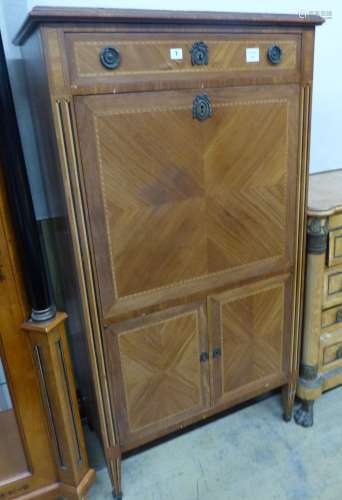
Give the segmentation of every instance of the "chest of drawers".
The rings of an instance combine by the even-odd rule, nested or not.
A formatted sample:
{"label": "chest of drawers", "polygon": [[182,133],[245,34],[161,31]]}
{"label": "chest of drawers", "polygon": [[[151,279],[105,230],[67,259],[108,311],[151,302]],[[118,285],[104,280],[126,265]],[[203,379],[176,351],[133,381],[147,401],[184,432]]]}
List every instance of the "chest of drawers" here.
{"label": "chest of drawers", "polygon": [[310,175],[308,207],[308,230],[307,261],[303,345],[301,372],[297,393],[302,400],[302,404],[295,414],[295,419],[298,424],[305,426],[313,426],[313,405],[315,400],[326,390],[334,387],[342,383],[342,170]]}
{"label": "chest of drawers", "polygon": [[[323,21],[316,17],[227,14],[55,9],[35,9],[17,38],[23,47],[47,191],[52,199],[58,190],[65,195],[66,215],[70,229],[103,442],[116,495],[120,494],[120,465],[121,453],[272,389],[283,387],[285,420],[291,417],[296,382],[302,294],[304,219],[310,116],[314,28]],[[64,272],[70,262],[64,258]]]}

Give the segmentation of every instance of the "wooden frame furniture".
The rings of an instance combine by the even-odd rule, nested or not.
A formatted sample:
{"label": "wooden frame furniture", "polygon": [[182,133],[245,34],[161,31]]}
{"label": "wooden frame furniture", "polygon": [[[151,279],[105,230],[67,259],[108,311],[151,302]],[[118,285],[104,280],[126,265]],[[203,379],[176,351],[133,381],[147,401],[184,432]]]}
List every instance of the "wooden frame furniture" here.
{"label": "wooden frame furniture", "polygon": [[34,8],[15,40],[22,45],[45,180],[51,197],[64,193],[82,304],[85,333],[87,337],[103,442],[116,497],[121,496],[120,465],[121,453],[277,387],[283,387],[285,420],[291,419],[297,376],[304,251],[306,188],[315,25],[323,23],[322,18],[273,15],[83,9]]}
{"label": "wooden frame furniture", "polygon": [[78,410],[72,370],[64,329],[65,314],[59,313],[53,321],[37,323],[31,321],[21,324],[29,316],[29,308],[26,300],[19,261],[4,186],[3,174],[0,170],[0,356],[1,376],[0,385],[0,498],[9,499],[13,498],[22,499],[37,498],[52,499],[62,496],[70,500],[82,499],[95,479],[95,470],[89,469],[82,428]]}
{"label": "wooden frame furniture", "polygon": [[298,424],[308,427],[313,425],[313,405],[315,400],[326,390],[342,384],[342,170],[335,170],[311,175],[309,184],[308,215],[308,227],[307,262],[305,290],[304,330],[302,359],[300,377],[297,390],[297,394],[302,401],[302,406],[295,412],[295,419]]}
{"label": "wooden frame furniture", "polygon": [[84,498],[95,477],[95,472],[89,468],[76,397],[74,380],[64,328],[66,315],[61,313],[56,314],[55,307],[50,304],[46,277],[39,240],[21,147],[2,42],[0,37],[0,105],[1,109],[0,166],[0,498],[29,500],[34,498],[49,499],[64,497],[71,500]]}

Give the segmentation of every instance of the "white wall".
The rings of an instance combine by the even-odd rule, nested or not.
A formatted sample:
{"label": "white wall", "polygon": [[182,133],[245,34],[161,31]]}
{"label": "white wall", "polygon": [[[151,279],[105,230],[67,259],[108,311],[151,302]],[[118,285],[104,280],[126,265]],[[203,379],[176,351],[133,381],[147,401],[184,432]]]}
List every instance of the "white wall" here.
{"label": "white wall", "polygon": [[[342,139],[341,135],[342,99],[342,65],[339,57],[342,53],[342,0],[332,0],[328,3],[314,0],[286,0],[275,2],[270,2],[266,0],[241,0],[237,2],[218,0],[202,3],[197,0],[166,0],[160,1],[144,0],[0,0],[0,6],[5,14],[0,22],[10,31],[19,24],[25,12],[23,6],[26,1],[26,11],[30,10],[35,5],[58,6],[81,6],[160,9],[187,10],[217,10],[226,11],[296,13],[300,10],[313,11],[332,11],[332,19],[328,19],[324,25],[317,28],[314,79],[312,126],[311,155],[310,168],[311,172],[342,167]],[[7,48],[8,56],[12,57],[11,50]],[[37,184],[38,196],[42,195]],[[14,58],[19,55],[15,51]]]}
{"label": "white wall", "polygon": [[33,197],[35,212],[39,220],[48,216],[45,200],[45,192],[41,174],[40,173],[38,153],[36,145],[31,117],[31,112],[27,95],[26,80],[19,47],[13,45],[11,41],[22,23],[27,13],[27,0],[0,0],[0,27],[7,63],[14,101],[23,148],[26,164],[28,168],[29,181]]}

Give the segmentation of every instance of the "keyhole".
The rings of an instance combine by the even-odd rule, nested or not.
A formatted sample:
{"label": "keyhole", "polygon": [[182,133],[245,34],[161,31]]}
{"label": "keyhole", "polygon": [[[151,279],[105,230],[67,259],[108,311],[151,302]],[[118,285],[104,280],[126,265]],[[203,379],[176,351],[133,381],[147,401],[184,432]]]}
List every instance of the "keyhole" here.
{"label": "keyhole", "polygon": [[201,52],[198,54],[198,58],[200,62],[201,61],[203,60],[203,54]]}
{"label": "keyhole", "polygon": [[204,104],[201,104],[200,109],[201,113],[204,113],[205,109],[205,108]]}

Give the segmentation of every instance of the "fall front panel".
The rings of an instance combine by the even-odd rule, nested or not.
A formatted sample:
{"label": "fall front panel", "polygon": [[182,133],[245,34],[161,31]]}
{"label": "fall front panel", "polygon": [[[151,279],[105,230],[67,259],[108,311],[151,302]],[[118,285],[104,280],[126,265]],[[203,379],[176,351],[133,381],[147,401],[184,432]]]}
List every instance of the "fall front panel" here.
{"label": "fall front panel", "polygon": [[247,87],[208,90],[213,115],[204,121],[194,119],[192,109],[197,93],[190,91],[76,97],[76,113],[91,230],[102,304],[105,317],[114,316],[117,302],[155,294],[157,302],[167,297],[169,290],[195,285],[202,289],[214,287],[216,278],[239,272],[240,279],[264,273],[271,268],[280,272],[292,266],[295,229],[296,174],[297,170],[299,86]]}

